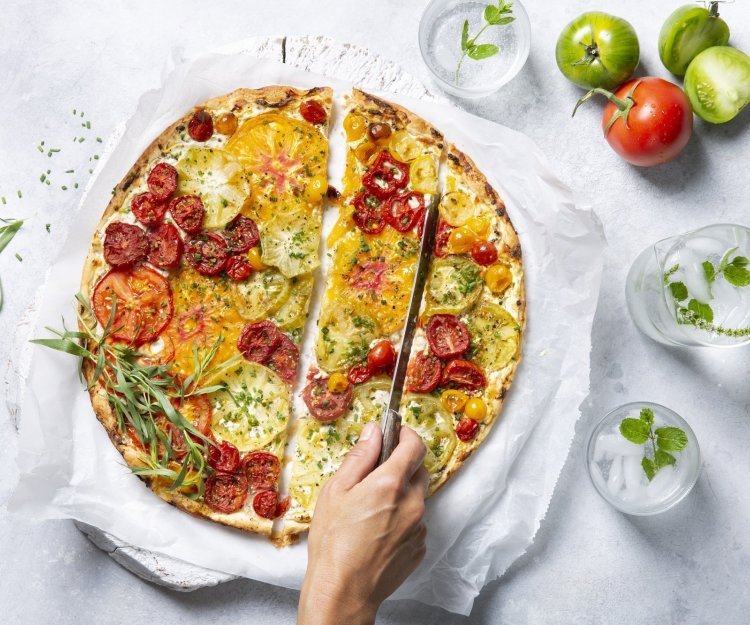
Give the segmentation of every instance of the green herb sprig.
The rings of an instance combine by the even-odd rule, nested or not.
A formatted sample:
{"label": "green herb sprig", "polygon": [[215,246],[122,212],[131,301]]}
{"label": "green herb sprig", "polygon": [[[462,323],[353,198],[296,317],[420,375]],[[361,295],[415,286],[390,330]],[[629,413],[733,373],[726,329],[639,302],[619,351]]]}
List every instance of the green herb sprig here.
{"label": "green herb sprig", "polygon": [[[12,240],[23,225],[24,220],[14,219],[6,219],[0,218],[0,223],[4,224],[0,228],[0,254]],[[0,282],[0,310],[2,309],[3,301],[3,295],[2,286]]]}
{"label": "green herb sprig", "polygon": [[[175,406],[191,397],[223,390],[224,384],[204,385],[206,379],[235,362],[236,357],[213,368],[208,368],[222,342],[222,337],[218,338],[211,348],[201,353],[195,345],[193,349],[194,372],[182,380],[170,373],[170,365],[151,365],[144,361],[144,355],[131,347],[107,340],[118,329],[113,327],[116,316],[116,300],[106,326],[99,332],[97,319],[84,297],[79,293],[76,297],[79,306],[78,313],[79,331],[68,330],[63,321],[63,330],[48,328],[57,338],[37,339],[30,342],[76,356],[80,359],[82,377],[84,364],[88,362],[94,368],[88,385],[89,389],[101,384],[117,421],[119,431],[136,437],[147,453],[143,466],[129,466],[138,475],[163,477],[171,481],[170,490],[192,487],[197,491],[191,497],[202,497],[207,467],[205,457],[209,446],[215,444],[182,415]],[[179,432],[185,447],[185,455],[180,459],[173,446],[175,442],[162,426],[164,417]]]}
{"label": "green herb sprig", "polygon": [[619,429],[622,436],[631,442],[640,445],[651,442],[651,455],[646,455],[642,458],[641,465],[650,482],[661,468],[676,464],[676,458],[671,452],[679,452],[688,445],[688,437],[682,429],[670,426],[653,429],[654,421],[654,412],[648,408],[644,408],[640,411],[639,418],[624,418],[620,424]]}
{"label": "green herb sprig", "polygon": [[486,5],[483,16],[485,23],[476,35],[470,38],[469,33],[469,20],[464,20],[461,37],[461,53],[455,74],[455,82],[458,83],[461,66],[467,56],[474,60],[482,60],[493,56],[499,53],[500,49],[497,45],[488,43],[480,44],[476,40],[491,26],[501,26],[509,24],[516,19],[512,15],[512,3],[505,0],[498,0],[498,5]]}

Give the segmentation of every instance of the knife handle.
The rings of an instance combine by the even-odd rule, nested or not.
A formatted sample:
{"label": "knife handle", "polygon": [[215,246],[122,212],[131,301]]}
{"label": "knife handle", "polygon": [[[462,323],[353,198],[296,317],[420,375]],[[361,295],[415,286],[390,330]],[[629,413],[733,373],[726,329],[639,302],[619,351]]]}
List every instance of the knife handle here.
{"label": "knife handle", "polygon": [[379,466],[385,462],[391,455],[397,445],[399,440],[401,421],[401,415],[397,412],[391,409],[386,409],[381,419],[382,439],[382,443],[380,455],[377,464]]}

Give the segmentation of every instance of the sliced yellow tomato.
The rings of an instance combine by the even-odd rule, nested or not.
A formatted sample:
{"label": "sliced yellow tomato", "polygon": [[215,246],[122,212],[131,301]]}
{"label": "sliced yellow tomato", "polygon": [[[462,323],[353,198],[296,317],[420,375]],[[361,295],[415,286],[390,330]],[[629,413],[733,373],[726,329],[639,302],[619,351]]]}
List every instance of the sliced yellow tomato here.
{"label": "sliced yellow tomato", "polygon": [[472,344],[476,350],[474,358],[479,365],[488,370],[499,370],[506,366],[517,354],[520,336],[520,327],[518,323],[507,310],[491,301],[482,299],[472,311],[467,323],[472,339]]}
{"label": "sliced yellow tomato", "polygon": [[426,314],[459,314],[470,307],[480,297],[483,287],[483,282],[480,268],[476,263],[465,257],[451,255],[433,260],[426,290]]}
{"label": "sliced yellow tomato", "polygon": [[183,152],[176,165],[178,176],[178,194],[194,194],[202,199],[206,212],[204,227],[208,229],[222,228],[238,214],[251,193],[250,177],[245,173],[242,166],[232,154],[218,148],[193,147]]}
{"label": "sliced yellow tomato", "polygon": [[290,280],[283,276],[277,269],[271,268],[260,272],[253,272],[246,281],[235,283],[233,291],[235,308],[246,322],[256,322],[266,319],[274,312],[284,305],[290,296],[291,288]]}
{"label": "sliced yellow tomato", "polygon": [[468,220],[475,216],[477,211],[475,201],[468,194],[463,191],[458,190],[443,195],[438,206],[439,211],[444,220],[450,225],[454,227],[464,226]]}
{"label": "sliced yellow tomato", "polygon": [[316,207],[312,213],[298,212],[291,212],[276,216],[272,221],[262,224],[260,228],[262,254],[261,258],[264,264],[277,267],[282,274],[289,278],[305,273],[309,273],[319,265],[318,251],[321,227],[320,208]]}
{"label": "sliced yellow tomato", "polygon": [[380,336],[379,328],[375,320],[365,312],[353,307],[347,302],[335,297],[327,297],[318,322],[318,332],[315,349],[318,365],[327,372],[342,371],[357,363],[361,362],[366,358],[371,342]]}
{"label": "sliced yellow tomato", "polygon": [[345,118],[343,124],[347,140],[350,141],[355,141],[361,139],[364,135],[367,128],[367,122],[363,116],[350,112]]}
{"label": "sliced yellow tomato", "polygon": [[401,129],[392,134],[389,141],[389,150],[396,160],[403,162],[410,162],[414,160],[422,154],[424,150],[423,146],[405,129]]}
{"label": "sliced yellow tomato", "polygon": [[412,161],[410,165],[410,182],[413,189],[418,192],[425,194],[436,194],[438,189],[438,183],[437,162],[433,155],[423,155]]}
{"label": "sliced yellow tomato", "polygon": [[390,227],[378,235],[367,235],[356,229],[352,230],[339,241],[335,250],[335,257],[330,276],[329,297],[342,299],[351,307],[375,319],[384,335],[394,332],[403,325],[411,293],[418,250],[418,241],[413,233],[402,234]]}
{"label": "sliced yellow tomato", "polygon": [[293,330],[303,327],[306,319],[309,301],[312,293],[313,283],[313,277],[309,274],[305,274],[289,279],[291,291],[285,302],[273,313],[273,319],[280,328],[286,330]]}
{"label": "sliced yellow tomato", "polygon": [[444,411],[438,399],[428,395],[407,395],[402,402],[403,410],[403,423],[416,431],[422,439],[427,449],[424,464],[432,477],[446,465],[456,446],[457,439],[454,430],[452,417]]}

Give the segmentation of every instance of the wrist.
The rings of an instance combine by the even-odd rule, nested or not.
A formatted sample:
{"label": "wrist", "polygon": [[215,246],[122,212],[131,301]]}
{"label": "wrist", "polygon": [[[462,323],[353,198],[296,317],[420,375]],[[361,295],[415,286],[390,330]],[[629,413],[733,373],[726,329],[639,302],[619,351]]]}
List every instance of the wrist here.
{"label": "wrist", "polygon": [[299,605],[297,625],[339,625],[343,623],[350,625],[373,625],[379,605],[368,597],[364,597],[358,593],[344,580],[337,581],[335,574],[324,574],[316,575],[314,571],[308,570],[302,586]]}

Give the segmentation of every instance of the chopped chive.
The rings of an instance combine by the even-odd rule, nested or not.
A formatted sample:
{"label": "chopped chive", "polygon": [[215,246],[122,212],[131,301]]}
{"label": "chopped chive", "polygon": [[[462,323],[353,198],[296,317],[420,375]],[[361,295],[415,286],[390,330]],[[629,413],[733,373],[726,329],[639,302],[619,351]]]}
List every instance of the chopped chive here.
{"label": "chopped chive", "polygon": [[72,169],[68,170],[66,170],[65,173],[74,173],[74,170]]}
{"label": "chopped chive", "polygon": [[67,186],[63,185],[61,187],[62,190],[67,190],[68,188]]}
{"label": "chopped chive", "polygon": [[93,169],[90,169],[88,170],[91,175],[93,173]]}
{"label": "chopped chive", "polygon": [[85,124],[87,129],[91,129],[91,125],[90,121],[86,121],[86,123]]}
{"label": "chopped chive", "polygon": [[45,224],[45,230],[48,232],[46,233],[50,233],[51,224],[50,223],[46,223],[48,224]]}
{"label": "chopped chive", "polygon": [[43,141],[45,140],[41,141],[41,145],[43,146],[45,145],[45,141]]}
{"label": "chopped chive", "polygon": [[76,137],[78,136],[74,137],[73,141],[74,143],[77,142],[78,137]]}
{"label": "chopped chive", "polygon": [[75,109],[73,109],[73,115],[76,115],[77,114],[77,110]]}
{"label": "chopped chive", "polygon": [[83,137],[82,137],[78,139],[79,144],[80,143],[84,142],[85,138]]}
{"label": "chopped chive", "polygon": [[17,194],[19,199],[22,198],[22,193],[19,189],[17,192]]}
{"label": "chopped chive", "polygon": [[48,178],[45,182],[45,184],[49,186],[51,183],[49,179]]}
{"label": "chopped chive", "polygon": [[47,176],[48,175],[52,172],[51,171],[49,168],[46,172]]}
{"label": "chopped chive", "polygon": [[40,145],[41,146],[37,146],[38,151],[42,153],[44,152],[44,150],[42,146]]}
{"label": "chopped chive", "polygon": [[19,253],[15,253],[15,255],[16,259],[20,262],[23,262],[23,258],[22,257]]}
{"label": "chopped chive", "polygon": [[96,137],[96,141],[99,143],[102,143],[102,139],[100,137]]}
{"label": "chopped chive", "polygon": [[94,160],[99,160],[99,155],[95,155],[93,156]]}
{"label": "chopped chive", "polygon": [[84,117],[84,113],[82,110],[80,113],[80,117]]}
{"label": "chopped chive", "polygon": [[40,182],[44,182],[46,178],[46,175],[44,174],[43,173],[40,177]]}
{"label": "chopped chive", "polygon": [[7,204],[5,196],[3,196],[0,198],[2,202],[2,204]]}
{"label": "chopped chive", "polygon": [[78,189],[79,185],[77,182],[75,183],[74,184],[74,188],[77,189]]}

